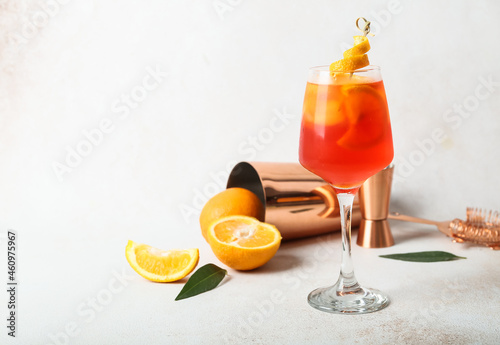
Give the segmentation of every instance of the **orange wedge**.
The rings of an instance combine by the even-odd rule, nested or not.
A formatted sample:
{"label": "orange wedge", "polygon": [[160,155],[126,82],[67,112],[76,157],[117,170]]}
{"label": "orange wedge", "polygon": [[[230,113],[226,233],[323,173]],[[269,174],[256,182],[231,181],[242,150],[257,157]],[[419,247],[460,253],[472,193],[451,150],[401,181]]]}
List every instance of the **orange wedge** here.
{"label": "orange wedge", "polygon": [[268,262],[276,253],[281,243],[281,235],[274,225],[261,222],[254,218],[245,216],[228,216],[220,219],[212,223],[207,233],[208,241],[215,255],[221,262],[230,267],[237,270],[250,270],[261,266]]}
{"label": "orange wedge", "polygon": [[126,258],[132,268],[141,276],[149,280],[157,282],[170,282],[182,279],[194,270],[199,260],[199,253],[198,249],[176,250],[160,250],[144,244],[138,244],[129,240],[126,249]]}

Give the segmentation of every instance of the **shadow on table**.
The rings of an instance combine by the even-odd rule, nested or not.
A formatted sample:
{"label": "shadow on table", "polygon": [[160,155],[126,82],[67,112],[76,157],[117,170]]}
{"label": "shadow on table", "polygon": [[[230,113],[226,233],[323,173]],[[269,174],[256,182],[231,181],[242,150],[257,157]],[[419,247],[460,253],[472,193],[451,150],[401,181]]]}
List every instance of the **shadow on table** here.
{"label": "shadow on table", "polygon": [[316,250],[317,246],[324,245],[328,246],[333,245],[330,241],[340,241],[340,232],[336,231],[331,233],[299,239],[283,241],[276,255],[267,263],[263,266],[259,268],[248,272],[258,274],[276,272],[281,272],[293,269],[304,264],[308,259],[309,261],[312,253]]}
{"label": "shadow on table", "polygon": [[[389,219],[390,228],[395,241],[395,245],[428,237],[432,237],[437,234],[439,237],[441,234],[435,226]],[[390,208],[389,212],[398,212],[405,215],[416,217],[421,217],[422,209],[424,205],[416,199],[404,199],[395,197],[391,199]]]}
{"label": "shadow on table", "polygon": [[434,237],[435,235],[440,236],[447,237],[443,234],[442,234],[436,229],[429,225],[415,224],[411,223],[403,224],[402,222],[394,221],[390,220],[389,222],[394,239],[396,245],[407,242],[415,241],[419,239],[424,238]]}
{"label": "shadow on table", "polygon": [[267,263],[263,266],[255,270],[248,272],[254,272],[259,274],[263,273],[282,272],[293,268],[301,264],[302,260],[301,256],[292,255],[285,253],[283,254],[278,251],[276,255]]}

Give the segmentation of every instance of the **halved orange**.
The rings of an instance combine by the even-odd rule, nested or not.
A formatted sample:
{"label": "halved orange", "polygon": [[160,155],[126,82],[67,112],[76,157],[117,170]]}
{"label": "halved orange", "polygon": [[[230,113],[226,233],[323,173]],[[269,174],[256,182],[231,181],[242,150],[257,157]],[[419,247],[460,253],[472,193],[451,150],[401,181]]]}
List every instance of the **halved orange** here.
{"label": "halved orange", "polygon": [[129,240],[126,249],[126,258],[132,268],[141,276],[149,280],[159,282],[170,282],[182,279],[194,270],[199,260],[199,250],[195,248],[183,250],[182,249],[166,250],[162,250],[143,244],[138,244]]}
{"label": "halved orange", "polygon": [[207,240],[206,232],[212,222],[224,216],[237,215],[242,215],[254,217],[260,220],[264,220],[265,214],[265,210],[264,206],[258,197],[253,193],[247,189],[234,187],[235,188],[229,188],[219,193],[213,197],[204,205],[199,218],[202,235]]}
{"label": "halved orange", "polygon": [[281,243],[281,234],[274,225],[262,222],[254,218],[245,216],[227,216],[219,219],[211,224],[207,233],[208,241],[214,253],[219,260],[226,265],[237,270],[250,270],[261,266],[268,262],[276,253]]}

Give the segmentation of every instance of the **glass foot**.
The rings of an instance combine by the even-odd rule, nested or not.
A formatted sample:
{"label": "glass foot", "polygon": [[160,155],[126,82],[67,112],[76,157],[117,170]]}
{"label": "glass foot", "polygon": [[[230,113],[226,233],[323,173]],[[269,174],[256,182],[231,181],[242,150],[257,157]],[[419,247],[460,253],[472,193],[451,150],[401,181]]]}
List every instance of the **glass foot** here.
{"label": "glass foot", "polygon": [[380,310],[388,306],[390,301],[388,297],[380,291],[373,289],[369,289],[363,288],[358,285],[347,290],[339,289],[337,285],[325,288],[319,288],[311,292],[308,297],[308,301],[311,306],[319,310],[331,313],[348,314],[361,314],[373,312]]}

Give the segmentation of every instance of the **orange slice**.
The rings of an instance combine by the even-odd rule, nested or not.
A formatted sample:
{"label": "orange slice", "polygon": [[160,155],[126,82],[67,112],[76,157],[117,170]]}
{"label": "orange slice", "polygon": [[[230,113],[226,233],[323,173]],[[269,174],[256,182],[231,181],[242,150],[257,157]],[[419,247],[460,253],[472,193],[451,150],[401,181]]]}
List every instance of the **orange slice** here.
{"label": "orange slice", "polygon": [[250,270],[261,266],[268,262],[276,253],[281,243],[281,235],[274,225],[261,222],[254,218],[245,216],[228,216],[220,219],[212,223],[207,233],[208,241],[215,255],[221,262],[230,267],[237,270]]}
{"label": "orange slice", "polygon": [[[383,138],[386,128],[385,124],[387,123],[385,117],[388,113],[387,104],[385,99],[373,86],[355,84],[351,85],[344,85],[341,92],[345,95],[343,106],[350,124],[349,130],[341,137],[337,143],[342,146],[352,149],[362,149],[374,145]],[[370,131],[365,129],[370,126]]]}
{"label": "orange slice", "polygon": [[138,244],[129,240],[126,249],[126,258],[132,268],[141,276],[149,280],[159,282],[172,282],[183,278],[193,271],[197,264],[199,259],[199,253],[198,249],[176,250],[160,250],[144,244]]}
{"label": "orange slice", "polygon": [[338,125],[344,122],[343,116],[336,116],[341,107],[341,101],[336,97],[331,94],[337,92],[327,85],[310,83],[308,83],[306,88],[303,112],[303,117],[306,122],[319,124],[322,125]]}
{"label": "orange slice", "polygon": [[351,124],[355,124],[369,115],[373,113],[383,113],[384,109],[384,100],[377,90],[368,85],[359,85],[354,84],[350,85],[343,85],[341,91],[344,96],[343,100],[347,116]]}

